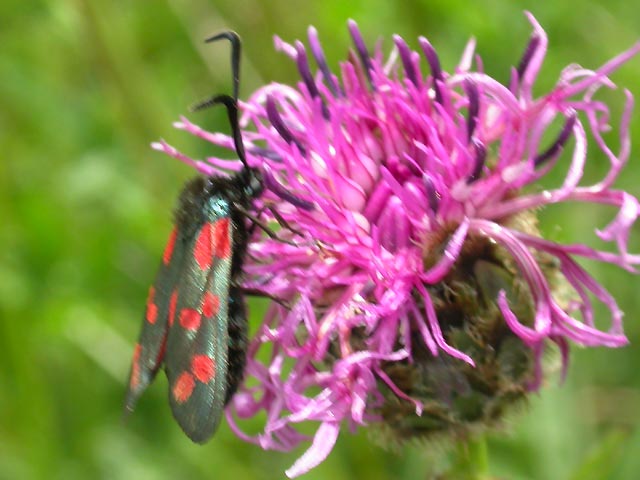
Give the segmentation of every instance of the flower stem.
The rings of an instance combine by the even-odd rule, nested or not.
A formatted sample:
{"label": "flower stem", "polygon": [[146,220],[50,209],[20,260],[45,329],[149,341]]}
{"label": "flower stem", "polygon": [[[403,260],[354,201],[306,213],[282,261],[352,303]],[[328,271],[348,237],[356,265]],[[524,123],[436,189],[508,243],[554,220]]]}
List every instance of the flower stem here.
{"label": "flower stem", "polygon": [[448,474],[445,478],[464,480],[487,480],[489,477],[489,466],[487,445],[484,436],[480,436],[466,441],[460,442],[457,446],[454,454],[451,468]]}

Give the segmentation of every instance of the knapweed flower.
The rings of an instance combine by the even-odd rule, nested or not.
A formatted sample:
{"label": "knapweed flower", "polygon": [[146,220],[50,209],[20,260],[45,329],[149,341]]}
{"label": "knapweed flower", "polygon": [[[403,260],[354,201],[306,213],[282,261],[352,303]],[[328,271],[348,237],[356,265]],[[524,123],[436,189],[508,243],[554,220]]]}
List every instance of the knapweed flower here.
{"label": "knapweed flower", "polygon": [[[370,53],[354,22],[348,23],[355,49],[336,74],[329,70],[315,29],[309,28],[309,51],[299,41],[292,45],[276,38],[276,47],[294,60],[303,79],[296,87],[275,83],[260,88],[241,104],[244,141],[250,164],[262,171],[267,189],[259,202],[277,212],[282,226],[276,239],[256,234],[246,262],[246,285],[275,299],[250,346],[244,385],[226,414],[236,434],[265,448],[287,450],[308,439],[295,427],[303,421],[320,424],[308,450],[286,474],[293,477],[309,470],[328,456],[342,427],[377,424],[398,441],[448,432],[460,436],[497,423],[506,407],[541,387],[543,352],[556,344],[566,369],[570,345],[619,347],[628,343],[622,329],[622,314],[611,294],[580,265],[578,259],[596,260],[633,271],[640,258],[627,252],[628,234],[640,211],[636,197],[611,187],[630,156],[629,124],[633,100],[625,89],[617,153],[602,136],[608,128],[609,107],[595,96],[600,87],[615,88],[608,75],[640,51],[640,43],[594,71],[570,64],[550,92],[535,98],[532,89],[547,49],[547,35],[529,13],[533,34],[506,86],[485,73],[470,41],[452,74],[443,69],[433,46],[422,36],[415,52],[397,35],[389,59],[378,49]],[[614,244],[613,253],[580,244],[563,245],[541,237],[536,216],[541,207],[571,201],[578,215],[589,215],[589,204],[611,205],[617,212],[609,225],[595,231],[600,240]],[[605,177],[588,186],[582,181],[589,137],[610,164]],[[153,146],[196,167],[204,175],[221,175],[220,168],[233,169],[238,166],[216,157],[196,162],[162,141]],[[233,140],[228,135],[207,133],[183,118],[176,126],[217,145],[233,149]],[[254,436],[242,432],[234,419],[265,414],[265,431]],[[538,183],[553,169],[567,171],[559,187],[542,189]],[[601,302],[609,313],[608,322],[595,319],[594,302]],[[316,62],[319,72],[312,73],[309,58]]]}

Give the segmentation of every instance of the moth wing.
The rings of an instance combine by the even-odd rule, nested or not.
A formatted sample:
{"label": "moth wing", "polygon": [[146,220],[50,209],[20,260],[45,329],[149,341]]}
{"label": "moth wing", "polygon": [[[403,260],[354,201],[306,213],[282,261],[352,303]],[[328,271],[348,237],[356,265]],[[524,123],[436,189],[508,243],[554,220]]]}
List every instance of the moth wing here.
{"label": "moth wing", "polygon": [[229,341],[228,326],[229,296],[233,240],[231,218],[219,214],[210,216],[195,235],[191,246],[187,247],[184,262],[184,272],[177,290],[177,305],[175,315],[169,329],[165,359],[165,364],[169,385],[169,401],[175,418],[188,437],[195,442],[204,443],[217,429],[223,410],[226,397]]}
{"label": "moth wing", "polygon": [[164,251],[161,264],[155,280],[149,291],[143,323],[139,339],[135,346],[125,400],[125,407],[126,411],[132,411],[137,401],[144,391],[153,380],[162,363],[168,330],[169,319],[175,309],[175,287],[180,278],[184,253],[182,246],[183,240],[176,226],[174,227]]}

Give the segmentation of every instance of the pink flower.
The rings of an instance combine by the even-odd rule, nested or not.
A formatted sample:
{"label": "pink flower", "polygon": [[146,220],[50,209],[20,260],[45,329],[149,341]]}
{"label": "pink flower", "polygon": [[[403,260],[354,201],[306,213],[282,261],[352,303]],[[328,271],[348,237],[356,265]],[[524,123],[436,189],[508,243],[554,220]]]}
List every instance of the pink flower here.
{"label": "pink flower", "polygon": [[[227,416],[238,436],[269,449],[289,450],[308,438],[295,429],[299,422],[314,421],[320,425],[308,451],[286,472],[292,478],[318,465],[330,452],[342,427],[377,424],[397,439],[451,430],[461,433],[498,421],[504,406],[541,387],[543,353],[551,343],[558,345],[566,369],[569,345],[618,347],[626,344],[620,311],[612,295],[576,261],[580,258],[611,263],[634,273],[640,257],[627,252],[627,237],[640,209],[636,197],[611,187],[630,156],[629,123],[634,100],[624,89],[625,106],[619,125],[620,149],[615,153],[604,140],[610,108],[594,96],[601,87],[615,88],[608,75],[640,51],[640,42],[595,71],[570,64],[550,92],[534,99],[532,88],[547,50],[547,36],[531,14],[527,14],[534,33],[507,86],[485,74],[470,41],[453,73],[444,72],[433,46],[421,36],[418,51],[412,51],[401,37],[393,36],[394,50],[387,61],[377,49],[371,56],[354,22],[348,23],[356,51],[335,75],[328,68],[315,29],[309,28],[310,53],[320,70],[312,74],[307,51],[300,41],[292,45],[275,38],[276,47],[295,60],[303,80],[297,86],[270,84],[259,89],[242,104],[244,140],[249,163],[263,172],[267,189],[260,202],[272,205],[293,229],[281,228],[279,236],[295,241],[297,246],[256,234],[246,264],[246,285],[283,301],[272,305],[250,346],[245,387],[235,397]],[[536,210],[561,202],[571,202],[580,216],[589,204],[607,204],[618,210],[608,227],[594,231],[601,240],[613,243],[615,252],[600,251],[581,244],[564,245],[542,238],[536,226]],[[593,185],[582,184],[589,136],[610,163],[606,176]],[[197,163],[163,142],[153,147],[196,167],[204,175],[221,175],[219,168],[234,169],[238,165],[213,157]],[[205,132],[184,118],[176,126],[217,145],[233,149],[230,136]],[[252,437],[238,428],[231,411],[242,419],[266,412],[265,431]],[[562,185],[541,191],[537,183],[553,168],[567,170]],[[608,326],[596,326],[593,301],[601,302],[609,312]],[[431,74],[421,73],[425,61]]]}

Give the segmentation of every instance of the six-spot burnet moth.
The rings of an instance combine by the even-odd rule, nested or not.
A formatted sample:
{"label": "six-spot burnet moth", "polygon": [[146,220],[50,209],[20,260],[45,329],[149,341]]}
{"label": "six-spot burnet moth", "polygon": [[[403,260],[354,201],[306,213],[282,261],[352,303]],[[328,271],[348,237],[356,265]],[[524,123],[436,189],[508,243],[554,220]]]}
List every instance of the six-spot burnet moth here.
{"label": "six-spot burnet moth", "polygon": [[235,392],[242,379],[246,359],[247,333],[247,316],[242,289],[239,285],[249,234],[245,218],[256,219],[249,214],[253,201],[264,190],[261,172],[247,165],[238,119],[237,99],[239,84],[240,40],[235,32],[225,32],[210,38],[206,42],[227,38],[232,44],[233,96],[219,95],[199,104],[195,109],[222,103],[227,109],[237,155],[244,167],[232,177],[198,177],[188,182],[180,195],[175,213],[175,225],[167,243],[156,279],[149,291],[141,334],[135,347],[125,403],[125,411],[132,411],[137,400],[152,381],[160,367],[164,365],[169,384],[169,400],[174,417],[191,441],[202,443],[209,439],[218,427],[224,408]]}

